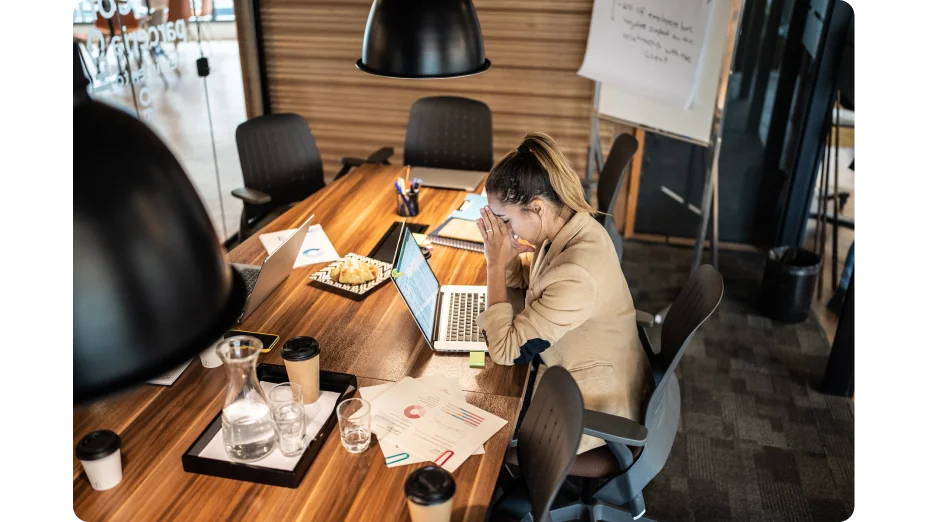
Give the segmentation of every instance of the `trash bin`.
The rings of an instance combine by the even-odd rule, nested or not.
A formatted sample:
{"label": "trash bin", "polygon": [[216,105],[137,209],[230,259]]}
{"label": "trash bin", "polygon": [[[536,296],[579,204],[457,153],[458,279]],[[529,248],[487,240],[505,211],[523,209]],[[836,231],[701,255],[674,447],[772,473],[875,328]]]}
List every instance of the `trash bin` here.
{"label": "trash bin", "polygon": [[815,288],[815,283],[821,267],[821,256],[806,249],[781,246],[768,251],[761,291],[760,310],[766,315],[775,320],[790,323],[803,322],[807,317],[810,309]]}

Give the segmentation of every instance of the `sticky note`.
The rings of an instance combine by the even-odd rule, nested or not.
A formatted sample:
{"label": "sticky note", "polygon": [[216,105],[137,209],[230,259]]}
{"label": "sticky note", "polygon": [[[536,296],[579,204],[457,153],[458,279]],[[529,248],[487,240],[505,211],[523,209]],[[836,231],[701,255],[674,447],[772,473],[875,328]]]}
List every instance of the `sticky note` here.
{"label": "sticky note", "polygon": [[420,246],[428,246],[431,242],[425,234],[415,233],[411,233],[416,242]]}
{"label": "sticky note", "polygon": [[475,368],[485,368],[485,357],[486,353],[481,351],[482,352],[470,352],[470,360],[469,358],[470,367]]}

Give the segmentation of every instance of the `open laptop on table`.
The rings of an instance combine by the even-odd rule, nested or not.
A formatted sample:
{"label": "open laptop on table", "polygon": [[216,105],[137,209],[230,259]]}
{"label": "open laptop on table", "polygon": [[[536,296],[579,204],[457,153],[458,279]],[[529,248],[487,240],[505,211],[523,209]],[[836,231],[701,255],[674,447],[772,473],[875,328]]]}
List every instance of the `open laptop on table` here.
{"label": "open laptop on table", "polygon": [[485,339],[476,322],[477,316],[486,309],[486,286],[474,286],[440,285],[411,233],[404,224],[401,230],[393,265],[392,280],[410,311],[417,325],[425,337],[429,347],[438,352],[458,352],[487,351]]}
{"label": "open laptop on table", "polygon": [[458,170],[416,166],[410,168],[410,179],[417,178],[422,178],[422,185],[429,187],[462,190],[473,193],[486,176],[488,172],[478,171]]}
{"label": "open laptop on table", "polygon": [[289,274],[293,267],[311,222],[314,216],[310,216],[306,221],[272,252],[268,255],[260,266],[256,265],[233,264],[243,277],[247,286],[248,295],[243,312],[237,322],[243,322]]}

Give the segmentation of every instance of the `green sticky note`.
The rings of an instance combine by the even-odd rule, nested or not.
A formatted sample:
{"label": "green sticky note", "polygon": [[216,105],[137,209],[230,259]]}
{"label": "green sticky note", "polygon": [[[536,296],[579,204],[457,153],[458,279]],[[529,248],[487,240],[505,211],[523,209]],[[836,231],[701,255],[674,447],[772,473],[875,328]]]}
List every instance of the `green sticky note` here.
{"label": "green sticky note", "polygon": [[481,351],[482,352],[470,352],[470,357],[469,361],[470,367],[475,368],[485,368],[485,357],[486,353]]}

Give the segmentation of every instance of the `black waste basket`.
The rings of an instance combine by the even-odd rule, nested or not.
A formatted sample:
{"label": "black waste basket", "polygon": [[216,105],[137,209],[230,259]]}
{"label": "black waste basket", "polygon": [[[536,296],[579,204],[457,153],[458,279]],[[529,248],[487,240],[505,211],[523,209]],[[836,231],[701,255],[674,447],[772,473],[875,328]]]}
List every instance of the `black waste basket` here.
{"label": "black waste basket", "polygon": [[806,249],[781,246],[768,251],[761,292],[760,308],[762,312],[773,319],[789,323],[801,322],[807,318],[811,305],[815,287],[815,283],[821,267],[821,256]]}

